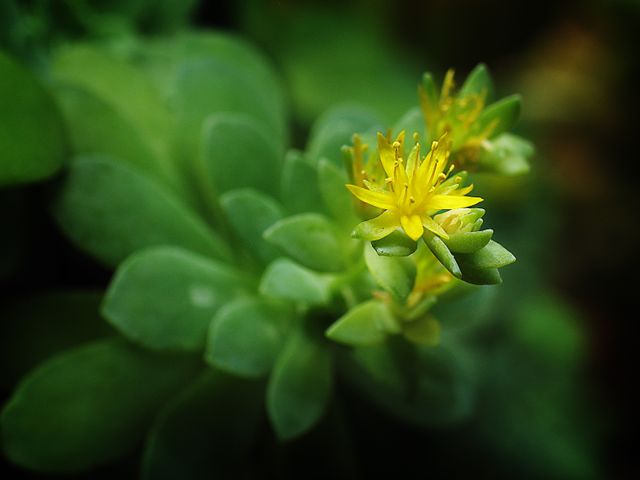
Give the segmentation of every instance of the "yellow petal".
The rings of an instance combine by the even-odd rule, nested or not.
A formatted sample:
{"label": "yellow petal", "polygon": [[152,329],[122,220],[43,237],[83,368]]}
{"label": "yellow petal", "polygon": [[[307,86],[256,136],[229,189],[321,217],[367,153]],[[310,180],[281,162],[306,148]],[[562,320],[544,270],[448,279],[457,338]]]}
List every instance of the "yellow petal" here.
{"label": "yellow petal", "polygon": [[354,237],[369,241],[374,241],[385,237],[393,232],[399,225],[399,219],[397,213],[390,211],[385,211],[379,216],[359,224],[355,229],[352,235]]}
{"label": "yellow petal", "polygon": [[479,197],[473,197],[453,195],[434,195],[429,198],[426,204],[427,209],[433,210],[448,209],[464,208],[472,206],[484,200]]}
{"label": "yellow petal", "polygon": [[413,215],[409,216],[404,216],[400,217],[402,227],[408,236],[414,240],[418,240],[422,236],[423,230],[423,226],[420,217],[417,215]]}
{"label": "yellow petal", "polygon": [[442,238],[447,239],[450,237],[443,228],[443,227],[430,217],[427,216],[422,219],[423,225],[425,228]]}
{"label": "yellow petal", "polygon": [[395,152],[392,146],[388,141],[385,136],[378,132],[377,136],[378,142],[378,150],[381,162],[385,171],[387,177],[392,177],[394,168],[395,158]]}
{"label": "yellow petal", "polygon": [[346,186],[351,192],[355,196],[362,201],[369,204],[386,210],[394,208],[395,206],[394,198],[392,194],[388,192],[375,192],[353,185],[347,184]]}

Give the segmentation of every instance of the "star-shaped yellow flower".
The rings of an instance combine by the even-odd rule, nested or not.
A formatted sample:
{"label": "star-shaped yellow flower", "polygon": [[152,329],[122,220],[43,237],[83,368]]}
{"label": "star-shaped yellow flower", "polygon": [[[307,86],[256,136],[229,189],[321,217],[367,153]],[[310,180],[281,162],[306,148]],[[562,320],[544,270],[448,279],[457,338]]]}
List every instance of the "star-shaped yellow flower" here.
{"label": "star-shaped yellow flower", "polygon": [[450,151],[450,143],[446,139],[446,133],[437,141],[432,142],[431,150],[422,160],[420,156],[420,145],[417,140],[406,161],[402,157],[404,138],[403,131],[392,145],[382,134],[378,133],[378,152],[380,161],[387,177],[383,186],[364,179],[363,184],[366,188],[350,184],[346,185],[355,197],[364,202],[384,210],[380,215],[359,225],[354,233],[358,237],[371,241],[384,238],[400,226],[412,240],[418,240],[426,229],[443,238],[449,237],[441,226],[431,218],[438,211],[468,207],[481,202],[483,198],[466,196],[474,186],[461,187],[462,177],[458,176],[450,177],[454,166],[447,167]]}

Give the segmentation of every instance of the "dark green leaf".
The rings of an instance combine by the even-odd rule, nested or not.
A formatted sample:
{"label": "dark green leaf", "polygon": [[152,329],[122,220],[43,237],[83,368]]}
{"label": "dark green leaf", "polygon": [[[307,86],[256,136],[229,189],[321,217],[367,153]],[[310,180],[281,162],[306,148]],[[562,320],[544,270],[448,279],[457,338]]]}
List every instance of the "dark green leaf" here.
{"label": "dark green leaf", "polygon": [[185,383],[194,370],[194,360],[176,356],[155,356],[133,348],[121,341],[105,340],[65,352],[49,360],[30,373],[22,382],[2,412],[2,429],[4,449],[9,458],[20,465],[42,472],[76,472],[111,461],[133,450],[142,439],[156,412],[169,396]]}
{"label": "dark green leaf", "polygon": [[462,275],[458,264],[455,258],[447,246],[441,238],[432,234],[428,233],[423,236],[425,243],[441,264],[452,274],[458,278]]}
{"label": "dark green leaf", "polygon": [[417,248],[417,243],[401,231],[396,230],[389,235],[379,240],[371,242],[371,244],[379,256],[408,256],[415,252]]}

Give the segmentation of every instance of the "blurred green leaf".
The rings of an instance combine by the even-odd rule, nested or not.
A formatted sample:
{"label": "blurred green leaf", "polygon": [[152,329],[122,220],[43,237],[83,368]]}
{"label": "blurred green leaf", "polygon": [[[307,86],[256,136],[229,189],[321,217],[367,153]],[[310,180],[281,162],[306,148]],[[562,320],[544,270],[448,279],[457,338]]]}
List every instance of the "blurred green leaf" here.
{"label": "blurred green leaf", "polygon": [[115,266],[136,250],[149,246],[165,244],[178,246],[219,259],[229,259],[229,248],[199,218],[168,191],[134,170],[109,157],[96,155],[80,157],[72,162],[69,173],[54,206],[55,216],[65,233],[84,250],[92,254],[106,264]]}
{"label": "blurred green leaf", "polygon": [[511,95],[500,100],[486,107],[473,125],[471,134],[484,132],[487,128],[490,132],[490,139],[498,135],[511,129],[516,122],[519,116],[521,107],[521,99],[520,95]]}
{"label": "blurred green leaf", "polygon": [[291,336],[278,358],[269,381],[267,392],[267,409],[273,428],[280,439],[286,440],[300,435],[309,429],[318,421],[325,411],[329,398],[332,383],[331,364],[331,356],[326,344],[315,341],[302,331]]}
{"label": "blurred green leaf", "polygon": [[322,158],[318,165],[318,175],[319,189],[325,204],[329,212],[336,221],[347,228],[352,228],[358,221],[353,209],[353,203],[351,195],[345,186],[348,182],[344,168],[339,168],[326,159]]}
{"label": "blurred green leaf", "polygon": [[[407,111],[394,125],[391,132],[396,135],[402,131],[406,132],[407,139],[412,139],[413,133],[418,133],[420,139],[424,142],[428,141],[428,136],[425,136],[426,127],[424,117],[422,113],[418,107],[414,107]],[[409,140],[405,146],[405,150],[409,146],[414,144]],[[405,156],[409,153],[405,151]]]}
{"label": "blurred green leaf", "polygon": [[458,93],[459,99],[473,94],[482,96],[485,103],[492,100],[494,91],[493,82],[488,70],[484,64],[480,63],[470,72]]}
{"label": "blurred green leaf", "polygon": [[251,282],[240,272],[231,267],[194,253],[179,248],[161,246],[143,250],[132,255],[119,266],[106,294],[102,308],[104,317],[127,338],[148,348],[158,350],[201,351],[205,344],[206,332],[215,313],[223,305],[252,287]]}
{"label": "blurred green leaf", "polygon": [[0,187],[9,184],[16,184],[41,180],[53,174],[60,169],[68,152],[66,136],[61,116],[55,104],[33,75],[3,53],[0,52],[0,145]]}
{"label": "blurred green leaf", "polygon": [[311,305],[323,305],[329,302],[331,295],[331,277],[319,274],[303,267],[290,260],[284,258],[276,260],[268,266],[261,280],[260,291],[263,295],[273,298]]}
{"label": "blurred green leaf", "polygon": [[70,350],[48,360],[33,371],[25,378],[3,410],[1,418],[4,450],[9,458],[20,465],[42,472],[57,473],[77,472],[115,459],[133,450],[142,439],[156,412],[171,394],[184,384],[194,370],[194,362],[190,358],[171,356],[155,356],[133,348],[118,340],[104,340]]}
{"label": "blurred green leaf", "polygon": [[385,341],[389,333],[396,333],[400,331],[400,327],[398,322],[388,308],[386,304],[375,300],[371,300],[355,306],[349,310],[329,327],[326,332],[327,337],[334,341],[354,346],[368,346],[377,345]]}
{"label": "blurred green leaf", "polygon": [[534,147],[532,143],[518,136],[508,133],[504,133],[483,144],[480,154],[478,162],[482,171],[503,175],[512,176],[523,175],[529,172],[530,168],[528,160],[534,153]]}
{"label": "blurred green leaf", "polygon": [[244,380],[209,369],[186,389],[168,403],[157,419],[147,438],[143,459],[142,476],[144,480],[170,480],[178,478],[186,480],[202,480],[216,478],[254,478],[258,476],[257,467],[246,459],[251,455],[263,419],[264,397],[264,383]]}
{"label": "blurred green leaf", "polygon": [[414,262],[410,259],[406,257],[395,257],[379,256],[367,241],[364,246],[364,256],[366,264],[372,276],[378,285],[392,295],[398,302],[404,302],[413,289],[416,276],[416,268]]}
{"label": "blurred green leaf", "polygon": [[292,321],[292,312],[284,306],[262,300],[250,298],[235,300],[220,309],[211,323],[205,356],[207,363],[231,374],[247,377],[262,377],[270,371],[284,343],[288,328]]}
{"label": "blurred green leaf", "polygon": [[264,238],[269,242],[279,247],[295,260],[310,268],[320,271],[336,272],[342,270],[345,264],[343,248],[335,225],[328,219],[322,215],[314,213],[304,213],[282,219],[275,223],[264,232]]}
{"label": "blurred green leaf", "polygon": [[247,114],[218,113],[207,117],[203,127],[202,159],[207,177],[217,195],[238,188],[253,188],[272,195],[277,194],[282,154],[282,147],[263,125]]}
{"label": "blurred green leaf", "polygon": [[281,178],[281,196],[283,204],[293,213],[300,213],[314,211],[321,211],[324,205],[318,184],[318,174],[315,167],[298,151],[291,150],[286,155]]}
{"label": "blurred green leaf", "polygon": [[263,240],[263,234],[265,230],[284,216],[284,208],[272,198],[260,192],[250,189],[239,189],[227,192],[221,196],[220,203],[228,221],[238,236],[245,244],[253,255],[265,261],[269,261],[279,256],[279,250]]}
{"label": "blurred green leaf", "polygon": [[433,347],[438,345],[440,341],[441,329],[439,322],[429,314],[403,324],[403,333],[406,338],[415,344],[429,346]]}
{"label": "blurred green leaf", "polygon": [[373,247],[378,255],[383,256],[400,256],[398,257],[408,256],[415,252],[417,248],[417,242],[408,237],[408,236],[399,230],[395,230],[390,234],[381,239],[371,242],[372,247]]}

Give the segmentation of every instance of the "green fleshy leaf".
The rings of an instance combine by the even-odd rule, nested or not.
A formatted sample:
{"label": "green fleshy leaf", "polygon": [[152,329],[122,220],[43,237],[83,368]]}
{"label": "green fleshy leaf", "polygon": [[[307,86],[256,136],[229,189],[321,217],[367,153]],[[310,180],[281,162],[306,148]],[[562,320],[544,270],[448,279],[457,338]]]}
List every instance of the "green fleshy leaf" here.
{"label": "green fleshy leaf", "polygon": [[76,154],[108,154],[117,159],[142,171],[162,183],[173,188],[177,188],[177,178],[174,170],[160,154],[153,151],[149,138],[144,136],[141,130],[113,107],[91,92],[73,85],[56,85],[53,92],[65,118],[71,144]]}
{"label": "green fleshy leaf", "polygon": [[260,292],[264,295],[273,298],[311,305],[325,305],[330,301],[332,277],[319,274],[303,267],[287,259],[282,258],[275,261],[267,267],[260,284]]}
{"label": "green fleshy leaf", "polygon": [[323,157],[338,168],[342,168],[343,164],[341,148],[345,145],[351,144],[353,134],[368,131],[374,128],[380,128],[381,123],[373,113],[358,107],[339,106],[324,113],[314,125],[311,131],[307,148],[307,156],[313,164],[317,164]]}
{"label": "green fleshy leaf", "polygon": [[40,472],[59,473],[78,472],[113,460],[133,450],[141,440],[157,411],[171,394],[183,385],[194,371],[194,359],[184,357],[152,355],[134,348],[118,340],[105,340],[70,350],[50,359],[31,372],[22,382],[4,409],[1,416],[4,451],[9,458],[18,464]]}
{"label": "green fleshy leaf", "polygon": [[[121,115],[122,120],[140,134],[156,156],[167,155],[169,146],[168,142],[171,130],[171,117],[163,99],[148,77],[138,68],[89,44],[77,44],[62,47],[56,51],[52,61],[51,73],[54,80],[77,87],[109,106],[115,114]],[[95,128],[93,117],[77,118],[78,123],[84,122]],[[111,150],[93,150],[102,153],[118,153]],[[105,138],[104,146],[109,146]],[[92,118],[88,123],[86,118]],[[132,157],[131,161],[138,160]]]}
{"label": "green fleshy leaf", "polygon": [[497,268],[488,268],[484,269],[475,267],[472,265],[468,265],[460,261],[460,265],[462,270],[462,280],[475,285],[496,285],[502,283],[502,278]]}
{"label": "green fleshy leaf", "polygon": [[233,189],[242,188],[252,188],[272,195],[277,194],[282,153],[281,147],[265,127],[253,118],[245,114],[233,113],[218,113],[207,117],[203,128],[202,159],[206,173],[214,192],[221,194]]}
{"label": "green fleshy leaf", "polygon": [[500,268],[515,262],[516,258],[507,250],[498,243],[492,240],[491,239],[485,247],[471,254],[461,254],[456,256],[456,258],[460,263],[480,269],[485,269]]}
{"label": "green fleshy leaf", "polygon": [[318,178],[318,174],[315,167],[309,162],[304,157],[299,151],[291,150],[286,155],[281,178],[281,196],[283,204],[293,213],[299,213],[315,211],[322,211],[324,203],[319,189]]}
{"label": "green fleshy leaf", "polygon": [[334,341],[348,345],[357,346],[368,346],[377,345],[385,341],[389,333],[397,333],[400,329],[398,322],[385,304],[375,300],[372,300],[361,304],[351,309],[330,326],[326,332],[326,336]]}
{"label": "green fleshy leaf", "polygon": [[62,118],[55,104],[33,75],[1,52],[0,53],[0,119],[0,186],[41,180],[53,174],[60,169],[68,152],[67,141]]}
{"label": "green fleshy leaf", "polygon": [[342,245],[334,224],[324,216],[314,213],[304,213],[282,219],[271,226],[264,233],[264,238],[269,242],[279,247],[293,259],[315,270],[332,272],[341,271],[344,267],[344,255]]}
{"label": "green fleshy leaf", "polygon": [[318,174],[319,190],[329,213],[339,222],[343,225],[350,227],[358,221],[353,209],[353,204],[351,195],[345,186],[348,182],[347,176],[344,170],[337,167],[332,163],[326,159],[322,158],[318,165]]}
{"label": "green fleshy leaf", "polygon": [[450,235],[448,239],[444,239],[443,241],[451,252],[460,253],[473,253],[485,247],[491,239],[493,235],[493,230],[488,229],[486,230],[456,233]]}
{"label": "green fleshy leaf", "polygon": [[226,259],[230,257],[229,249],[207,225],[168,191],[136,171],[109,157],[95,155],[80,157],[73,162],[68,175],[54,206],[54,211],[57,221],[74,242],[106,264],[115,266],[136,250],[150,246],[164,244],[179,246],[215,258]]}
{"label": "green fleshy leaf", "polygon": [[440,342],[441,328],[439,323],[435,318],[430,315],[427,315],[412,321],[407,322],[403,324],[403,333],[406,338],[413,343],[432,347],[437,346]]}
{"label": "green fleshy leaf", "polygon": [[455,258],[447,246],[441,238],[428,232],[423,237],[425,243],[441,264],[452,274],[459,279],[462,274],[459,266]]}
{"label": "green fleshy leaf", "polygon": [[472,94],[482,95],[485,102],[490,101],[493,96],[494,89],[492,80],[487,68],[484,64],[480,63],[473,69],[467,77],[458,94],[458,97],[462,98]]}
{"label": "green fleshy leaf", "polygon": [[246,298],[228,304],[219,311],[211,323],[205,356],[207,363],[224,371],[237,375],[247,377],[262,377],[270,371],[284,343],[288,328],[292,320],[292,312],[283,306],[261,300]]}
{"label": "green fleshy leaf", "polygon": [[308,430],[318,421],[325,411],[330,395],[332,381],[331,366],[331,356],[326,344],[311,339],[305,332],[300,331],[289,339],[284,349],[278,358],[269,381],[267,392],[267,409],[271,423],[278,437],[284,440],[298,436]]}
{"label": "green fleshy leaf", "polygon": [[206,335],[213,315],[221,306],[251,288],[251,283],[241,273],[230,267],[207,258],[176,247],[153,247],[134,254],[120,265],[105,296],[102,312],[106,319],[127,338],[148,348],[160,350],[199,351],[204,347]]}
{"label": "green fleshy leaf", "polygon": [[371,242],[371,244],[379,256],[408,256],[414,253],[417,248],[417,242],[408,237],[409,236],[398,230],[395,231],[381,239]]}
{"label": "green fleshy leaf", "polygon": [[518,136],[507,133],[504,133],[485,143],[480,151],[480,155],[478,160],[480,168],[484,171],[495,173],[502,175],[511,176],[523,175],[530,171],[530,166],[527,159],[532,156],[535,150],[532,143]]}
{"label": "green fleshy leaf", "polygon": [[521,106],[521,99],[520,95],[511,95],[500,100],[486,107],[480,115],[473,127],[473,132],[482,132],[490,126],[491,130],[490,138],[494,138],[500,134],[511,129],[519,117]]}
{"label": "green fleshy leaf", "polygon": [[269,196],[257,191],[249,189],[241,189],[228,192],[221,196],[220,203],[228,221],[238,236],[248,248],[250,252],[265,262],[271,261],[279,255],[279,250],[263,240],[263,234],[265,230],[284,216],[284,209],[279,203]]}
{"label": "green fleshy leaf", "polygon": [[263,382],[248,381],[209,369],[165,406],[147,437],[142,464],[142,480],[170,480],[178,478],[186,480],[202,480],[214,478],[253,478],[258,476],[254,464],[246,460],[253,452],[256,437],[263,422],[264,392]]}
{"label": "green fleshy leaf", "polygon": [[388,292],[398,301],[403,302],[407,299],[413,288],[416,275],[416,268],[414,263],[411,259],[404,257],[391,257],[379,256],[370,244],[365,244],[364,249],[365,262],[372,276],[378,285]]}

